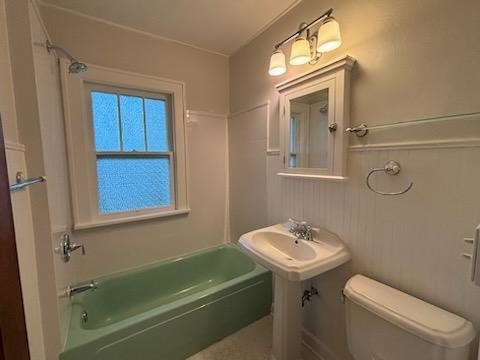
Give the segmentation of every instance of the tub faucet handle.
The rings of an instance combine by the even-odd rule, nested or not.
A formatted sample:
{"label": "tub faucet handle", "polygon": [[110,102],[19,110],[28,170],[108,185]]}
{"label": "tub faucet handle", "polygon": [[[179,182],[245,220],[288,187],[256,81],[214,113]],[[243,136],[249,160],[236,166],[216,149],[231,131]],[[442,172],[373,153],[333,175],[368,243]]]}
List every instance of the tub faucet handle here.
{"label": "tub faucet handle", "polygon": [[74,243],[70,245],[70,251],[72,252],[78,249],[79,248],[83,249],[82,250],[82,255],[85,255],[86,254],[84,245],[82,244],[78,244]]}
{"label": "tub faucet handle", "polygon": [[71,243],[70,236],[68,233],[64,233],[62,237],[58,247],[56,249],[55,247],[55,252],[59,254],[64,262],[68,262],[70,260],[72,252],[80,248],[82,249],[82,255],[85,255],[85,247],[83,244]]}

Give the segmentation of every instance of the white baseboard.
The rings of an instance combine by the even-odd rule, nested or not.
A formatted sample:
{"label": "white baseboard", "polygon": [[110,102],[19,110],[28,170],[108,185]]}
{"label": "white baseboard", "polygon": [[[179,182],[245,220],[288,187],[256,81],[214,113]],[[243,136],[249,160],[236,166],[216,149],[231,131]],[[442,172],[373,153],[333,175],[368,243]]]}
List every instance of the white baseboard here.
{"label": "white baseboard", "polygon": [[342,360],[325,344],[319,340],[312,334],[308,330],[303,329],[302,334],[302,356],[304,360]]}
{"label": "white baseboard", "polygon": [[322,357],[312,349],[309,345],[304,342],[302,344],[302,359],[305,360],[326,360]]}
{"label": "white baseboard", "polygon": [[[301,352],[302,360],[344,360],[339,357],[325,344],[319,340],[311,333],[303,328],[302,333],[302,345]],[[275,355],[271,354],[270,360],[276,360]],[[273,313],[273,303],[272,305],[272,315]]]}

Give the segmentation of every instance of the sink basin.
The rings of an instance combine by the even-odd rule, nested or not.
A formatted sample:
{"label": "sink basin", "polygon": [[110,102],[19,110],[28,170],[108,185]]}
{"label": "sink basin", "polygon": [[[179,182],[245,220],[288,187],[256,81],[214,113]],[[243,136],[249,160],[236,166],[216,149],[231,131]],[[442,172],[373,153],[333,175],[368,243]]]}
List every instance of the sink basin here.
{"label": "sink basin", "polygon": [[316,276],[340,265],[346,262],[350,259],[350,254],[344,243],[340,240],[338,236],[324,229],[313,229],[313,241],[307,241],[295,238],[295,236],[288,231],[288,227],[284,224],[278,224],[269,227],[253,231],[245,234],[240,237],[239,242],[240,247],[258,262],[269,269],[277,275],[291,281],[302,281]]}

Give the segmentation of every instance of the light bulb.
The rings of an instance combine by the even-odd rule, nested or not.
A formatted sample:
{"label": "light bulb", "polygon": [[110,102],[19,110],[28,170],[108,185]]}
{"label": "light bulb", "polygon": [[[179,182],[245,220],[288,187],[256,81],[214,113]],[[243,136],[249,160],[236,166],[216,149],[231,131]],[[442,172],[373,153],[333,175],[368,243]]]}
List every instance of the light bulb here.
{"label": "light bulb", "polygon": [[285,56],[281,49],[277,49],[271,56],[269,70],[269,74],[272,76],[278,76],[284,74],[286,71]]}
{"label": "light bulb", "polygon": [[308,40],[302,37],[298,37],[292,45],[290,56],[290,61],[289,61],[291,65],[301,65],[305,64],[309,62],[311,58],[310,49],[310,45]]}
{"label": "light bulb", "polygon": [[332,17],[328,17],[325,21],[319,28],[318,33],[317,51],[323,53],[328,52],[334,50],[339,47],[342,43],[340,28],[338,22]]}

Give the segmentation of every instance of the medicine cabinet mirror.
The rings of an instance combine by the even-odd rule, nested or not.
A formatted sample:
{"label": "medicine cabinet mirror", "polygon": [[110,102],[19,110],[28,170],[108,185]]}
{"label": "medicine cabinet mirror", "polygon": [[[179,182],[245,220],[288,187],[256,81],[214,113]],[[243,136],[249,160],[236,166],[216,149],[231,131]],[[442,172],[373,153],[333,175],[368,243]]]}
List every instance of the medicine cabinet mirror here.
{"label": "medicine cabinet mirror", "polygon": [[350,72],[356,59],[346,56],[325,65],[312,72],[306,73],[277,85],[277,89],[280,93],[280,106],[281,154],[284,166],[282,171],[277,175],[337,180],[346,179],[346,168],[348,136],[345,132],[349,121],[349,106]]}

